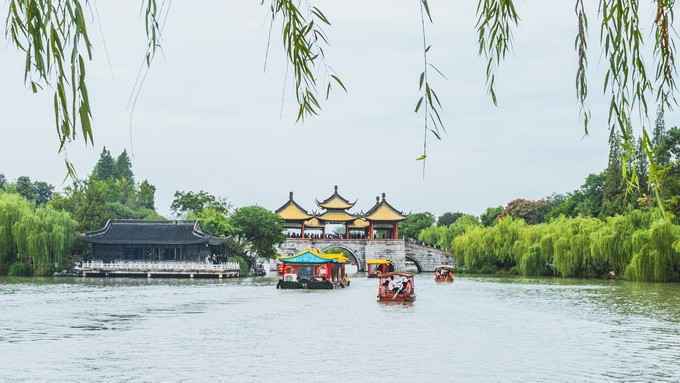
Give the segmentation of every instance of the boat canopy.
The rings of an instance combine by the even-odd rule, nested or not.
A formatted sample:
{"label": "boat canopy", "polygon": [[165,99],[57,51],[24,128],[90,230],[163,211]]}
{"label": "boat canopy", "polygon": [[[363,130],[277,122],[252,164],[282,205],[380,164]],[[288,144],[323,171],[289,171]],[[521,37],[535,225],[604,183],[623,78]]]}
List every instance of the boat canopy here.
{"label": "boat canopy", "polygon": [[315,249],[305,249],[305,250],[293,256],[279,258],[280,261],[285,264],[302,264],[315,265],[331,263],[335,263],[342,264],[347,263],[347,257],[346,257],[340,253],[333,253],[325,254]]}
{"label": "boat canopy", "polygon": [[410,279],[414,278],[413,277],[413,274],[404,272],[390,272],[386,273],[382,273],[378,276],[382,279],[388,278],[392,276],[397,276],[404,277]]}
{"label": "boat canopy", "polygon": [[393,263],[389,260],[387,259],[367,259],[367,264],[372,265],[378,265],[389,264]]}

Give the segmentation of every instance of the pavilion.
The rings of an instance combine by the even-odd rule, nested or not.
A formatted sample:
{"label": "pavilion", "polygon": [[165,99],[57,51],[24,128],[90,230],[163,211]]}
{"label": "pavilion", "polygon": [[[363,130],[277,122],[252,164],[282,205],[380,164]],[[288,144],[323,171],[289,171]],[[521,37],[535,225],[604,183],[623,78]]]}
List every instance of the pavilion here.
{"label": "pavilion", "polygon": [[[407,217],[387,202],[385,193],[376,198],[375,204],[365,213],[353,213],[349,211],[355,207],[357,200],[353,202],[339,194],[337,184],[332,195],[322,201],[315,200],[317,206],[322,209],[322,213],[310,213],[294,200],[292,192],[290,192],[288,201],[275,211],[284,220],[284,227],[289,237],[296,238],[317,238],[365,239],[369,240],[378,239],[399,239],[398,224]],[[336,236],[325,232],[328,225],[339,225],[344,226],[344,234]]]}

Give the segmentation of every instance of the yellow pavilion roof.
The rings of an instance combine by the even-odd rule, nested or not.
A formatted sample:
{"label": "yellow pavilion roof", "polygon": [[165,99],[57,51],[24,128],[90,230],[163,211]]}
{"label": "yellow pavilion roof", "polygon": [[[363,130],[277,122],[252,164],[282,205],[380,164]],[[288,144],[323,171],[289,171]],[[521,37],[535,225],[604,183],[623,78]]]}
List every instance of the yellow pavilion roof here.
{"label": "yellow pavilion roof", "polygon": [[312,218],[304,222],[305,227],[308,228],[321,228],[325,225],[322,225],[320,221],[316,217],[312,217]]}
{"label": "yellow pavilion roof", "polygon": [[366,220],[362,218],[358,218],[360,219],[356,219],[350,226],[350,228],[361,229],[366,228],[369,226],[369,222]]}
{"label": "yellow pavilion roof", "polygon": [[334,193],[329,197],[321,202],[317,201],[318,206],[324,209],[335,210],[344,210],[352,208],[356,202],[352,203],[348,200],[340,195],[338,192],[338,187],[336,184],[334,187]]}
{"label": "yellow pavilion roof", "polygon": [[293,193],[291,191],[289,199],[285,204],[275,211],[283,220],[290,221],[303,221],[308,220],[312,217],[307,211],[294,201],[293,197]]}
{"label": "yellow pavilion roof", "polygon": [[346,222],[353,221],[357,218],[356,217],[344,211],[328,211],[318,216],[318,219],[322,221]]}
{"label": "yellow pavilion roof", "polygon": [[369,221],[379,221],[388,222],[401,221],[407,218],[403,214],[393,207],[387,202],[385,198],[385,194],[383,192],[381,200],[377,200],[373,208],[371,208],[364,218]]}

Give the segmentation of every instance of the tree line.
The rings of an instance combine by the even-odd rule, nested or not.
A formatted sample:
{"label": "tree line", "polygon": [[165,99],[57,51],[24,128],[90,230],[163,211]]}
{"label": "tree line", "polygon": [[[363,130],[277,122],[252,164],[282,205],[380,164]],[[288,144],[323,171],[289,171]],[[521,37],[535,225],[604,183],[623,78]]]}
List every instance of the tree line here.
{"label": "tree line", "polygon": [[[566,277],[597,277],[615,275],[641,281],[680,281],[680,127],[666,129],[662,113],[657,119],[652,139],[652,154],[656,164],[653,170],[645,160],[644,145],[640,141],[634,150],[638,159],[624,166],[621,162],[620,150],[629,150],[615,131],[610,137],[610,152],[607,168],[601,172],[589,175],[578,189],[565,194],[555,194],[539,200],[516,199],[503,206],[488,207],[479,217],[459,212],[446,213],[436,219],[431,213],[412,213],[401,225],[401,235],[450,251],[456,258],[457,263],[469,272],[484,273],[510,273],[530,276],[555,275]],[[648,179],[649,172],[655,172],[663,184],[662,193],[656,195]],[[637,183],[630,183],[624,169],[633,169]]]}
{"label": "tree line", "polygon": [[[71,266],[73,254],[82,254],[88,249],[77,234],[100,229],[111,219],[167,220],[156,211],[155,199],[156,187],[147,180],[138,181],[134,175],[131,159],[125,150],[115,157],[105,146],[89,176],[83,179],[74,180],[60,192],[55,192],[54,186],[42,181],[32,181],[28,176],[20,176],[13,183],[0,173],[0,275],[50,275]],[[256,257],[270,258],[275,255],[274,247],[283,240],[283,224],[277,215],[261,207],[251,206],[234,209],[224,198],[216,197],[206,192],[177,191],[171,205],[172,212],[178,218],[199,220],[204,232],[227,239],[222,255],[236,258],[243,261],[249,269]]]}

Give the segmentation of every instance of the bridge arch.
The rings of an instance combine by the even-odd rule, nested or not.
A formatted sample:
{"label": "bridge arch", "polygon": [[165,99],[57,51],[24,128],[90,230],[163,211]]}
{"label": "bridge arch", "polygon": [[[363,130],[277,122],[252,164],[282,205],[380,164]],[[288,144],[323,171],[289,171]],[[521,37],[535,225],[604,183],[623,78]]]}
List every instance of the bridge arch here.
{"label": "bridge arch", "polygon": [[405,258],[406,261],[410,261],[411,262],[415,265],[417,269],[417,273],[419,273],[423,272],[423,269],[421,265],[416,259],[412,257],[407,255]]}
{"label": "bridge arch", "polygon": [[364,263],[360,257],[355,254],[355,251],[347,247],[342,245],[333,244],[323,247],[321,252],[330,252],[334,250],[338,250],[342,252],[347,255],[350,259],[351,263],[357,265],[357,272],[364,272],[365,267]]}

